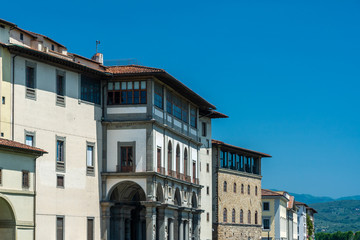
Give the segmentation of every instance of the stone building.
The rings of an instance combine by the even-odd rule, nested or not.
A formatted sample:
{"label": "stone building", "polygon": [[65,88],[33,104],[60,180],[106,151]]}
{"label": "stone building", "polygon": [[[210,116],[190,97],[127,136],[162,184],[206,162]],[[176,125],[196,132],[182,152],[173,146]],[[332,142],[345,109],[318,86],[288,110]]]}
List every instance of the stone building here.
{"label": "stone building", "polygon": [[[36,186],[38,194],[35,203],[36,239],[171,239],[199,239],[202,233],[207,240],[211,226],[209,222],[200,223],[206,213],[211,217],[211,206],[208,201],[202,201],[202,192],[206,191],[200,183],[200,176],[211,179],[211,172],[199,172],[203,156],[203,170],[211,161],[211,119],[227,117],[216,111],[214,106],[162,69],[133,65],[108,67],[103,65],[103,56],[97,52],[91,60],[68,51],[65,46],[46,36],[21,29],[14,24],[0,19],[0,90],[2,95],[0,130],[2,137],[22,142],[46,149],[49,153],[41,159],[36,168]],[[204,225],[205,231],[200,230]]]}
{"label": "stone building", "polygon": [[35,239],[35,227],[36,221],[34,212],[36,195],[35,172],[37,160],[36,159],[46,153],[44,150],[36,148],[10,140],[0,139],[0,239],[13,240],[17,239],[26,240],[31,240]]}
{"label": "stone building", "polygon": [[261,238],[261,213],[262,209],[261,196],[261,159],[264,157],[271,157],[270,155],[238,147],[216,140],[212,140],[213,160],[213,216],[213,239],[251,239],[256,240]]}
{"label": "stone building", "polygon": [[266,189],[262,189],[262,205],[263,209],[262,218],[263,230],[262,235],[262,239],[276,239],[291,240],[298,239],[298,208],[295,203],[295,198],[286,192],[284,191],[273,191]]}

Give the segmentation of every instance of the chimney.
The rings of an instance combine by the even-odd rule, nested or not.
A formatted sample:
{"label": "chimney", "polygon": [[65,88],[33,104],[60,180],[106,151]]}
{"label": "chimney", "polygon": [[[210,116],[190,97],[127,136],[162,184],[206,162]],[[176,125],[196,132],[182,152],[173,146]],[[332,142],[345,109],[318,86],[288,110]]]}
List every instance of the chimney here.
{"label": "chimney", "polygon": [[103,54],[101,53],[96,53],[91,59],[101,64],[102,66],[103,64]]}

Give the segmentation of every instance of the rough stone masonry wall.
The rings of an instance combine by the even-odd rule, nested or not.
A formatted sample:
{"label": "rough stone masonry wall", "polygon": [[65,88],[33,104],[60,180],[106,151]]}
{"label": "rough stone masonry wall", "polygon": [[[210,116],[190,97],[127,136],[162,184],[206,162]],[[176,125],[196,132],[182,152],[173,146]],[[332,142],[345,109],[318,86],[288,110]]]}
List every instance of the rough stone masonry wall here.
{"label": "rough stone masonry wall", "polygon": [[[243,239],[250,240],[248,239],[257,240],[261,238],[261,228],[262,216],[261,212],[262,208],[261,197],[261,178],[252,175],[231,170],[220,170],[218,173],[218,218],[219,225],[217,230],[218,234],[218,239]],[[224,208],[227,208],[227,223],[224,224],[223,219]],[[240,225],[240,210],[243,209],[243,223]],[[251,223],[248,225],[248,211],[251,210]],[[235,223],[232,222],[232,210],[235,209]],[[224,181],[227,181],[227,192],[224,191]],[[255,224],[255,213],[257,210],[257,224]],[[244,184],[244,193],[241,192],[241,185]],[[236,192],[234,192],[234,183],[236,183]],[[250,185],[250,194],[248,194],[248,185]],[[257,185],[257,196],[255,193],[255,188]]]}
{"label": "rough stone masonry wall", "polygon": [[252,240],[259,240],[261,237],[261,229],[260,227],[244,226],[234,226],[230,224],[228,225],[219,225],[218,228],[218,239],[221,240],[225,239],[238,240],[249,240],[249,238]]}

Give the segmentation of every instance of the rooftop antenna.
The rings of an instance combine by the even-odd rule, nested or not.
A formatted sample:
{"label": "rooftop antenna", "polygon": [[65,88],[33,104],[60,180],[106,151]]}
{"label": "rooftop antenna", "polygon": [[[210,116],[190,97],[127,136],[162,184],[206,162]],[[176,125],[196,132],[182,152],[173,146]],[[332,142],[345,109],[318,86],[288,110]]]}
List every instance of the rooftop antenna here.
{"label": "rooftop antenna", "polygon": [[100,40],[96,40],[96,53],[98,53],[98,45],[100,44]]}

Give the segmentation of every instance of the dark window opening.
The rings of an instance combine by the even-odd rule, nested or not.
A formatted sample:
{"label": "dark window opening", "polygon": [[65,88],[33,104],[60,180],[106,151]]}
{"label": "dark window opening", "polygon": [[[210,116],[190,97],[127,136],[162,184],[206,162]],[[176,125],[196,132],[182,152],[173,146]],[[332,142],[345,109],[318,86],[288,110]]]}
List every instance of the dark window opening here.
{"label": "dark window opening", "polygon": [[83,75],[81,75],[81,100],[82,100],[90,102],[97,104],[100,104],[100,81],[96,79]]}
{"label": "dark window opening", "polygon": [[121,172],[129,172],[133,171],[134,162],[133,161],[133,148],[132,146],[128,146],[126,147],[121,147],[120,152],[121,150]]}

